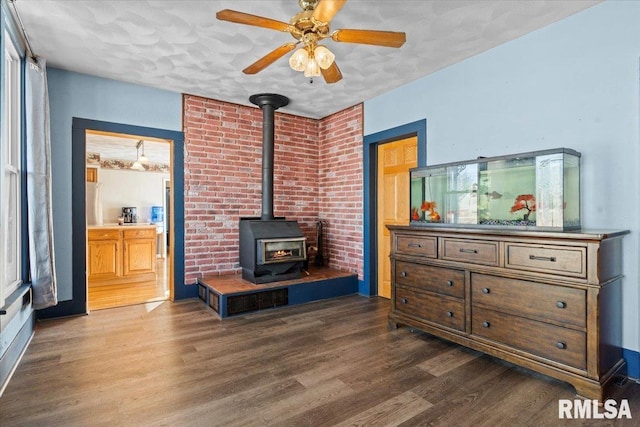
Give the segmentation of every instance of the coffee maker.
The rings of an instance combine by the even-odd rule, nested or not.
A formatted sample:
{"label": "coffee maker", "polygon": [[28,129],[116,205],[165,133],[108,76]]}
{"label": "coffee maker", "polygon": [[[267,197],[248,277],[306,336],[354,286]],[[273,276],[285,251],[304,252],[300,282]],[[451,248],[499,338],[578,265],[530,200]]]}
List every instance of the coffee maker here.
{"label": "coffee maker", "polygon": [[135,207],[123,207],[122,210],[122,214],[123,222],[126,223],[136,223],[137,221],[137,208]]}

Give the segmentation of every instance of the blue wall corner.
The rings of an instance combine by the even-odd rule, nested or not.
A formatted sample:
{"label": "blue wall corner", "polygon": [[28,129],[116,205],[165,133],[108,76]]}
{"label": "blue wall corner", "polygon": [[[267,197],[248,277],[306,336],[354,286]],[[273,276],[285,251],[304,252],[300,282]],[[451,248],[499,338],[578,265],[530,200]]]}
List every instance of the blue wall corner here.
{"label": "blue wall corner", "polygon": [[623,348],[622,351],[622,355],[627,364],[627,376],[634,379],[640,379],[640,352]]}
{"label": "blue wall corner", "polygon": [[370,296],[369,291],[370,291],[368,285],[367,287],[364,280],[358,280],[358,294],[365,296]]}

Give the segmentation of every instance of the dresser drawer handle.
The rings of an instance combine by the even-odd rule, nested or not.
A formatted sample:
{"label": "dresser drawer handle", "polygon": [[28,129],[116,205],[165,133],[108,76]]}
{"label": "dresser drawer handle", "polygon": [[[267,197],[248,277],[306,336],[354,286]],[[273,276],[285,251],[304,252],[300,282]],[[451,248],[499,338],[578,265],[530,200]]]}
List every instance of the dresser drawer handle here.
{"label": "dresser drawer handle", "polygon": [[405,298],[401,298],[400,302],[403,304],[407,304],[408,302],[409,301]]}
{"label": "dresser drawer handle", "polygon": [[460,247],[459,252],[464,253],[468,253],[477,254],[478,252],[478,250],[474,249],[469,249],[461,248]]}
{"label": "dresser drawer handle", "polygon": [[401,274],[402,277],[407,277],[408,273],[406,271],[402,271]]}
{"label": "dresser drawer handle", "polygon": [[491,293],[490,292],[490,289],[485,287],[486,288],[482,288],[482,293],[487,294]]}
{"label": "dresser drawer handle", "polygon": [[530,255],[529,258],[531,260],[543,261],[556,262],[556,257],[544,257],[532,255]]}
{"label": "dresser drawer handle", "polygon": [[565,342],[559,341],[556,343],[556,347],[559,349],[563,350],[567,348],[567,344]]}
{"label": "dresser drawer handle", "polygon": [[408,247],[415,248],[422,248],[422,244],[416,243],[410,243],[409,242]]}
{"label": "dresser drawer handle", "polygon": [[449,311],[447,311],[447,316],[449,317],[453,317],[453,312]]}
{"label": "dresser drawer handle", "polygon": [[489,328],[490,326],[490,322],[486,321],[483,321],[482,326],[485,328]]}
{"label": "dresser drawer handle", "polygon": [[453,286],[453,281],[449,280],[447,282],[446,280],[446,285],[449,286]]}
{"label": "dresser drawer handle", "polygon": [[566,308],[567,305],[566,302],[562,301],[557,301],[556,306],[558,308],[562,309]]}

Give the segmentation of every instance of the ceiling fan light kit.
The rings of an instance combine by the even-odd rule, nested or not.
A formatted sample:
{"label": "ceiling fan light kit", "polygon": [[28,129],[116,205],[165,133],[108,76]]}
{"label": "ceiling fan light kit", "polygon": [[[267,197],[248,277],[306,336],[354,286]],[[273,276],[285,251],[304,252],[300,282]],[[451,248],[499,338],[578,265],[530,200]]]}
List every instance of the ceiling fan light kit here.
{"label": "ceiling fan light kit", "polygon": [[321,45],[317,46],[314,52],[314,57],[320,68],[327,69],[331,66],[335,59],[335,55],[327,48]]}
{"label": "ceiling fan light kit", "polygon": [[406,42],[406,36],[404,32],[348,29],[340,29],[331,33],[329,25],[331,20],[348,0],[298,0],[299,4],[302,10],[291,19],[289,24],[276,20],[227,9],[219,11],[216,15],[217,19],[237,23],[271,29],[290,33],[297,43],[287,43],[275,49],[243,70],[244,74],[254,74],[261,71],[283,56],[295,49],[298,44],[304,45],[289,58],[289,66],[296,71],[304,72],[305,77],[313,77],[322,75],[327,83],[335,83],[342,79],[342,75],[335,61],[335,56],[326,46],[318,45],[318,41],[329,38],[336,42],[354,43],[399,48]]}
{"label": "ceiling fan light kit", "polygon": [[305,77],[321,76],[321,70],[326,70],[334,63],[335,55],[327,48],[323,46],[299,48],[290,58],[289,63],[292,69],[296,71],[304,72]]}
{"label": "ceiling fan light kit", "polygon": [[300,72],[304,71],[309,61],[309,55],[306,49],[302,48],[303,49],[299,49],[290,57],[289,62],[291,68],[296,71],[300,71]]}

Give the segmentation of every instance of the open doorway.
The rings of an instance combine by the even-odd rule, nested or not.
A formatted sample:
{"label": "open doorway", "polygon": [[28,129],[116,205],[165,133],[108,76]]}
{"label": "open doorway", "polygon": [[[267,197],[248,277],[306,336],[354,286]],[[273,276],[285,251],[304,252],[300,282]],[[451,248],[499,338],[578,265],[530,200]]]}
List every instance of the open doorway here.
{"label": "open doorway", "polygon": [[86,193],[87,243],[86,247],[87,283],[87,302],[89,310],[95,310],[165,300],[170,297],[172,272],[171,254],[166,243],[171,230],[167,225],[170,212],[171,199],[165,199],[166,188],[171,182],[171,140],[87,129],[85,138],[86,144]]}
{"label": "open doorway", "polygon": [[72,256],[72,300],[61,301],[58,305],[47,310],[46,317],[60,317],[87,313],[87,266],[86,248],[87,244],[86,221],[86,131],[91,130],[140,136],[141,139],[154,138],[171,141],[171,180],[172,184],[170,221],[171,247],[169,251],[170,268],[169,277],[169,300],[173,300],[197,297],[197,287],[185,283],[184,262],[184,243],[185,237],[184,220],[184,192],[178,190],[184,188],[184,132],[111,122],[92,120],[74,117],[72,121],[72,151],[71,186],[73,195],[72,202],[72,245],[70,249]]}
{"label": "open doorway", "polygon": [[409,169],[417,166],[418,154],[418,140],[417,135],[377,145],[377,219],[376,223],[378,240],[377,257],[377,295],[386,298],[391,298],[391,268],[389,255],[391,248],[390,235],[387,225],[407,225],[409,221],[410,204],[409,199]]}
{"label": "open doorway", "polygon": [[378,285],[379,267],[378,256],[379,246],[385,237],[380,235],[377,224],[378,213],[377,209],[379,205],[377,200],[378,194],[378,146],[390,142],[412,137],[417,137],[417,166],[426,166],[426,118],[415,122],[409,123],[365,136],[363,142],[365,147],[363,161],[364,170],[363,207],[364,212],[363,225],[364,236],[363,247],[363,266],[364,280],[360,287],[360,292],[365,295],[378,295]]}

